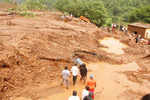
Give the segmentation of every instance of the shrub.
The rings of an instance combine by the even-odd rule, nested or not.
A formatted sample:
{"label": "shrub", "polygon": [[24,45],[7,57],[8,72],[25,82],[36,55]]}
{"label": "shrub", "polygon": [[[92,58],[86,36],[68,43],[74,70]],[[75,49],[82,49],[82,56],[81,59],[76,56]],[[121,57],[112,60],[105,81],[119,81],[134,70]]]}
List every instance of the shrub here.
{"label": "shrub", "polygon": [[21,7],[25,9],[32,10],[36,10],[34,9],[38,10],[42,10],[46,9],[46,5],[44,0],[26,0],[21,4],[20,8]]}
{"label": "shrub", "polygon": [[26,11],[23,11],[19,13],[19,15],[27,17],[34,17],[36,15],[34,13]]}
{"label": "shrub", "polygon": [[106,9],[104,7],[103,3],[98,0],[93,0],[95,1],[91,0],[56,0],[55,6],[56,8],[57,9],[63,12],[67,12],[74,15],[76,17],[84,16],[90,19],[90,21],[98,26],[102,26],[102,25],[106,24],[107,16]]}
{"label": "shrub", "polygon": [[143,22],[150,23],[150,5],[147,6],[139,8],[137,8],[134,10],[130,12],[128,21],[131,22],[142,21]]}

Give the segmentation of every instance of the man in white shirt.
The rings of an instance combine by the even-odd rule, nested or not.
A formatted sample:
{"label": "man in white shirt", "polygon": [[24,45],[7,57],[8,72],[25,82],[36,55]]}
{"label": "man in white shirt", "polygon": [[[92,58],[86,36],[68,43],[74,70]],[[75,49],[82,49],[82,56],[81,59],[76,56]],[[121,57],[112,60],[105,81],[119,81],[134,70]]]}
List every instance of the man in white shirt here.
{"label": "man in white shirt", "polygon": [[68,90],[69,86],[69,83],[70,71],[69,72],[68,67],[64,67],[66,68],[62,71],[62,83],[60,84],[65,84],[65,85]]}
{"label": "man in white shirt", "polygon": [[89,96],[89,87],[87,85],[84,90],[83,88],[82,95],[82,100],[85,100],[83,99],[87,96]]}
{"label": "man in white shirt", "polygon": [[70,96],[68,100],[80,100],[79,96],[77,96],[77,91],[73,91],[73,96]]}
{"label": "man in white shirt", "polygon": [[77,77],[79,73],[79,70],[76,64],[73,66],[72,66],[71,70],[73,77],[73,85],[77,84],[76,83]]}

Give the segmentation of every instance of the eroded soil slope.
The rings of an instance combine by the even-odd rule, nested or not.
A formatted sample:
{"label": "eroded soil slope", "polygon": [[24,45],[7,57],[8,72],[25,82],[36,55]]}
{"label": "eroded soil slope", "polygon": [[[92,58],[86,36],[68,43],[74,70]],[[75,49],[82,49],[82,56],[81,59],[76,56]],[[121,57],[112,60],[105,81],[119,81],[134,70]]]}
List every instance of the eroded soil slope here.
{"label": "eroded soil slope", "polygon": [[[76,18],[69,22],[65,22],[60,19],[61,13],[51,12],[33,12],[38,15],[34,17],[24,17],[16,15],[9,15],[5,14],[4,16],[0,16],[0,77],[0,99],[4,100],[8,100],[14,96],[18,96],[28,93],[21,90],[26,89],[26,87],[35,86],[42,83],[47,84],[54,86],[56,80],[60,79],[60,73],[66,64],[69,68],[72,64],[72,56],[76,55],[83,59],[86,62],[93,62],[104,61],[111,64],[122,64],[129,63],[135,61],[140,65],[140,70],[136,71],[126,71],[122,73],[128,77],[128,79],[134,82],[142,82],[142,79],[149,79],[149,76],[143,73],[149,73],[149,69],[148,66],[150,65],[148,57],[147,57],[150,53],[150,46],[144,46],[139,44],[135,44],[134,40],[126,35],[120,32],[117,34],[112,34],[102,29],[98,28],[94,25],[83,22]],[[107,52],[101,48],[109,48],[103,45],[98,42],[106,37],[111,37],[119,40],[127,46],[124,50],[124,54],[117,55],[111,52]],[[33,99],[38,100],[32,91],[30,91]],[[137,94],[135,93],[131,91],[131,94]],[[139,63],[144,62],[146,63]],[[106,96],[106,94],[103,95]]]}
{"label": "eroded soil slope", "polygon": [[74,18],[73,21],[66,23],[60,19],[60,13],[46,12],[38,12],[37,16],[32,18],[18,16],[16,15],[10,15],[0,16],[0,59],[1,64],[0,69],[0,89],[2,93],[7,93],[2,96],[7,96],[9,88],[13,90],[24,86],[29,85],[35,84],[39,82],[51,81],[56,78],[59,71],[61,71],[64,65],[70,65],[72,60],[72,56],[82,51],[96,52],[96,48],[97,48],[99,44],[96,40],[96,34],[100,34],[100,30],[96,26],[91,24],[89,25],[79,20]]}

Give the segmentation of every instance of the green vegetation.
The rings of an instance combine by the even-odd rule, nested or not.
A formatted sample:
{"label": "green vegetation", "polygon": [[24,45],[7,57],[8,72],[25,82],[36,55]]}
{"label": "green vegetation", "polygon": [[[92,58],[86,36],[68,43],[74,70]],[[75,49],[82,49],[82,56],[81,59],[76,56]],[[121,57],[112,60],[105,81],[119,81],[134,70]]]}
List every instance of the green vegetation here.
{"label": "green vegetation", "polygon": [[28,14],[27,10],[47,10],[56,9],[65,13],[72,14],[76,17],[84,16],[90,19],[91,22],[96,24],[98,26],[111,25],[109,24],[114,23],[123,24],[133,22],[141,22],[150,23],[150,0],[2,0],[5,1],[10,2],[14,1],[16,2],[18,1],[22,3],[19,3],[18,8],[21,9],[25,10],[23,14],[21,15],[31,15],[33,14]]}
{"label": "green vegetation", "polygon": [[21,4],[21,7],[25,9],[34,10],[34,9],[39,10],[45,10],[46,8],[45,1],[43,0],[26,0],[25,2]]}
{"label": "green vegetation", "polygon": [[144,7],[138,8],[132,11],[129,15],[129,20],[128,18],[129,22],[133,22],[140,21],[147,23],[150,23],[150,5]]}
{"label": "green vegetation", "polygon": [[27,11],[23,11],[19,13],[19,15],[27,17],[34,17],[36,15],[34,13]]}
{"label": "green vegetation", "polygon": [[34,17],[36,15],[34,13],[29,11],[25,9],[15,8],[9,8],[7,11],[10,13],[14,13],[20,15],[21,16],[30,17]]}
{"label": "green vegetation", "polygon": [[[150,12],[146,11],[148,9],[144,7],[148,6],[146,7],[148,7],[149,4],[150,6],[150,0],[102,0],[104,4],[104,5],[109,13],[109,15],[112,19],[113,24],[114,23],[135,22],[139,21],[143,21],[144,15],[142,19],[138,18],[138,19],[136,18],[138,15],[137,11],[139,11],[139,7],[142,11],[139,12],[142,14],[146,14],[145,18],[148,15],[150,15]],[[149,23],[150,22],[146,21],[147,19],[143,22]],[[136,17],[131,17],[134,16]]]}
{"label": "green vegetation", "polygon": [[108,23],[105,23],[108,21],[106,21],[107,19],[107,12],[103,4],[103,3],[98,0],[93,0],[95,1],[91,0],[57,0],[55,4],[55,7],[59,10],[63,12],[67,12],[71,14],[72,14],[77,17],[84,16],[90,19],[93,24],[94,22],[97,26],[101,26]]}

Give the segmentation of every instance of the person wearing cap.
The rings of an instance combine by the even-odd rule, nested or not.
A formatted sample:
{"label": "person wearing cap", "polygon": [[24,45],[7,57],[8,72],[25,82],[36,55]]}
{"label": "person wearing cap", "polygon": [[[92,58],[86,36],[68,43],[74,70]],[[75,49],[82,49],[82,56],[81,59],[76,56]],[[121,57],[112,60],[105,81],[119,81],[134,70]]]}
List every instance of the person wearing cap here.
{"label": "person wearing cap", "polygon": [[89,87],[89,91],[93,94],[92,97],[93,100],[94,100],[94,91],[96,87],[96,81],[94,80],[94,76],[92,75],[90,75],[90,78],[87,82],[87,86]]}
{"label": "person wearing cap", "polygon": [[77,91],[74,90],[72,94],[72,96],[70,96],[68,100],[80,100],[79,96],[77,96]]}

